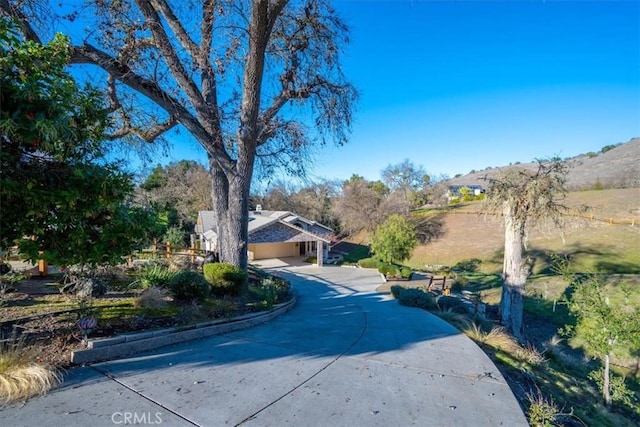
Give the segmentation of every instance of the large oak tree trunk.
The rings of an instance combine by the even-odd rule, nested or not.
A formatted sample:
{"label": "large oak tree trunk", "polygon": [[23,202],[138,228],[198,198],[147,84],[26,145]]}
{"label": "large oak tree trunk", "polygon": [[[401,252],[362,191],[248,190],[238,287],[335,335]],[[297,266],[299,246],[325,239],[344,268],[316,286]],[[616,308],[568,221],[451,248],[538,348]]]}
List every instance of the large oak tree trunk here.
{"label": "large oak tree trunk", "polygon": [[526,281],[528,274],[528,269],[523,258],[523,247],[525,232],[524,224],[513,217],[510,207],[505,207],[504,211],[505,223],[505,249],[503,271],[503,284],[501,300],[501,324],[520,341],[523,337],[523,303]]}
{"label": "large oak tree trunk", "polygon": [[215,159],[210,157],[209,161],[212,175],[212,199],[216,219],[217,249],[220,261],[236,265],[246,271],[248,264],[248,255],[247,251],[248,239],[248,218],[250,185],[253,171],[254,155],[253,151],[241,150],[237,163],[238,170],[227,171],[223,170]]}

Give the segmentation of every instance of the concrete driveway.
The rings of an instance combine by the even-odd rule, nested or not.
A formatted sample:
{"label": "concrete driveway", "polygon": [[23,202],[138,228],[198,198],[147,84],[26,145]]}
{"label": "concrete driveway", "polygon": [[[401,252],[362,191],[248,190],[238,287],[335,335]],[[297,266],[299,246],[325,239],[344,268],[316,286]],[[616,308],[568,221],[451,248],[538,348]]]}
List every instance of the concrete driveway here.
{"label": "concrete driveway", "polygon": [[67,374],[64,386],[44,397],[34,398],[25,404],[6,407],[0,413],[0,425],[15,426],[98,426],[159,424],[169,426],[222,426],[226,425],[291,426],[527,426],[527,422],[509,387],[489,358],[470,340],[451,326],[425,311],[401,306],[394,300],[374,292],[382,282],[376,271],[337,267],[289,267],[277,270],[293,282],[298,298],[297,308],[271,322],[257,327],[138,354],[127,358],[74,369]]}

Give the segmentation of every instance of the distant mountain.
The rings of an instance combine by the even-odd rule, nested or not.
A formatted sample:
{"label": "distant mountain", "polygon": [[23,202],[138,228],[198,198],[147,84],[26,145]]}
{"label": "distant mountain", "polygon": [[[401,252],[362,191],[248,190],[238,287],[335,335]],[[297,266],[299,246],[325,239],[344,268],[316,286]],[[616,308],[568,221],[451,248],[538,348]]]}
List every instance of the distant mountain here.
{"label": "distant mountain", "polygon": [[[634,138],[627,142],[613,146],[608,146],[605,152],[583,154],[566,160],[569,167],[568,180],[568,187],[572,190],[579,190],[600,188],[640,188],[640,138]],[[488,185],[484,177],[491,177],[512,168],[525,168],[534,171],[537,167],[537,163],[533,162],[486,169],[448,180],[448,185]]]}

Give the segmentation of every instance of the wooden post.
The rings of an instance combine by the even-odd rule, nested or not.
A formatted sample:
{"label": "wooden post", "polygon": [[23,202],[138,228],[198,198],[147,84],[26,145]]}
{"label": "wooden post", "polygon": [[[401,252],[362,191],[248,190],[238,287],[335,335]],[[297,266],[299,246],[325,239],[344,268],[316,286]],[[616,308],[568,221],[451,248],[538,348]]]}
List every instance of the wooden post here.
{"label": "wooden post", "polygon": [[42,277],[46,277],[48,273],[48,263],[46,260],[42,259],[40,259],[38,263],[38,271],[40,276]]}
{"label": "wooden post", "polygon": [[195,261],[196,241],[196,236],[195,234],[191,234],[190,237],[190,243],[191,243],[190,247],[190,251],[191,257],[190,257],[192,266],[194,263],[195,265]]}
{"label": "wooden post", "polygon": [[171,258],[171,245],[168,241],[166,244],[166,256],[167,258]]}

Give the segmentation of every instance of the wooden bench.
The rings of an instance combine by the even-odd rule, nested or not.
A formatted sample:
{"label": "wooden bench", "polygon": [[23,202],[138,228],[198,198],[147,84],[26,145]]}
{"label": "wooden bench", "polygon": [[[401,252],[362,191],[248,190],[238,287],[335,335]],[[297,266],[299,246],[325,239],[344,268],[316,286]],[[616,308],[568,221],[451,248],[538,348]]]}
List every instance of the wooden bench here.
{"label": "wooden bench", "polygon": [[446,280],[446,276],[437,276],[429,275],[428,280],[429,278],[428,289],[429,291],[433,291],[435,290],[440,291],[444,293],[448,289],[447,287]]}

